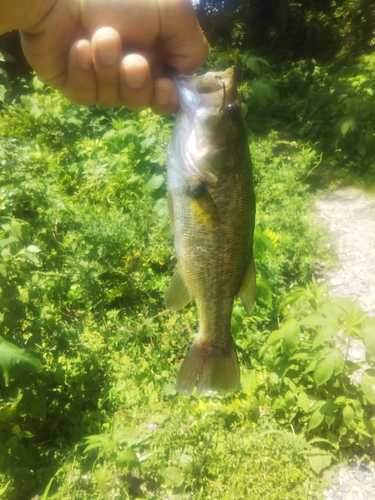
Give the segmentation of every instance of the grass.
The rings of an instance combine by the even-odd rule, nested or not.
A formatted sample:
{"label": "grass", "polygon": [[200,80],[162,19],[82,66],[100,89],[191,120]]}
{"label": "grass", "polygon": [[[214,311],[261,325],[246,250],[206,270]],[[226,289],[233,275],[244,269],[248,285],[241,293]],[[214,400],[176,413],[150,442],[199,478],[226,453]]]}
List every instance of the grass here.
{"label": "grass", "polygon": [[[240,303],[235,304],[232,327],[241,363],[242,389],[237,395],[184,398],[175,393],[175,376],[198,326],[194,304],[177,314],[165,311],[163,297],[175,263],[166,205],[165,150],[173,122],[146,111],[136,115],[125,110],[107,111],[77,107],[35,81],[21,96],[4,106],[0,119],[0,216],[1,222],[0,245],[0,336],[12,345],[3,344],[1,363],[3,374],[0,413],[0,493],[5,500],[30,498],[57,499],[127,498],[188,499],[195,484],[194,499],[232,499],[249,498],[322,499],[321,470],[340,458],[340,446],[333,449],[325,435],[337,435],[347,422],[348,446],[353,446],[360,424],[372,426],[368,400],[359,394],[354,419],[343,423],[342,406],[338,407],[334,424],[322,413],[321,448],[316,441],[320,431],[308,428],[317,400],[331,398],[334,391],[328,379],[321,388],[314,386],[314,374],[294,371],[294,375],[280,375],[280,387],[276,383],[274,362],[281,363],[321,332],[316,326],[304,327],[301,319],[314,313],[324,315],[324,291],[310,280],[328,259],[323,231],[311,215],[313,200],[306,180],[320,163],[320,154],[308,144],[297,141],[280,148],[282,138],[277,132],[261,133],[251,145],[258,204],[255,244],[258,279],[258,303],[253,315],[247,318]],[[298,334],[282,328],[288,318],[298,322]],[[338,324],[346,328],[342,310],[335,308]],[[279,343],[267,344],[271,333],[279,339]],[[373,438],[362,437],[363,449]],[[319,357],[320,345],[310,351]],[[359,323],[358,331],[365,331],[366,323]]]}

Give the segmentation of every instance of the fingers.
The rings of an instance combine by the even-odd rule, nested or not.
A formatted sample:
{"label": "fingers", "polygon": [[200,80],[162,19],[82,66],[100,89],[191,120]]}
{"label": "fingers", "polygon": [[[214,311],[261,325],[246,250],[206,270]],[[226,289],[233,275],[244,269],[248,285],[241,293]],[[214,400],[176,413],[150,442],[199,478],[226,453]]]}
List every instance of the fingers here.
{"label": "fingers", "polygon": [[154,113],[161,115],[167,115],[172,113],[176,111],[178,107],[178,99],[177,90],[175,85],[170,79],[166,78],[157,78],[154,83],[154,91],[153,98],[151,104],[151,108]]}
{"label": "fingers", "polygon": [[120,97],[123,104],[130,109],[135,110],[142,110],[150,105],[153,93],[153,84],[150,67],[148,61],[140,55],[136,54],[130,54],[122,60],[120,68]]}
{"label": "fingers", "polygon": [[[175,111],[178,106],[177,90],[173,82],[169,79],[157,76],[161,73],[161,66],[155,71],[157,65],[152,57],[139,54],[129,54],[122,58],[122,49],[121,40],[117,32],[111,28],[101,28],[94,33],[91,43],[87,40],[80,40],[74,43],[70,51],[68,73],[68,78],[63,90],[65,95],[74,102],[84,105],[91,105],[97,103],[105,107],[111,108],[123,105],[130,109],[138,111],[150,106],[155,113],[162,115],[166,115]],[[155,66],[152,71],[149,61],[153,61]]]}
{"label": "fingers", "polygon": [[119,66],[121,58],[122,47],[121,40],[118,33],[112,28],[106,27],[98,29],[94,34],[92,40],[92,51],[94,68],[97,80],[97,101],[102,105],[106,107],[115,107],[121,105],[120,92],[120,79]]}
{"label": "fingers", "polygon": [[68,73],[68,79],[64,89],[64,94],[72,101],[78,104],[85,105],[91,105],[96,103],[97,99],[97,84],[96,77],[93,65],[91,45],[89,41],[85,40],[80,40],[73,45],[70,51]]}
{"label": "fingers", "polygon": [[167,50],[167,63],[182,73],[192,74],[204,63],[207,58],[209,50],[208,43],[198,22],[191,0],[169,0],[164,2],[159,2],[161,24],[159,37],[163,42]]}

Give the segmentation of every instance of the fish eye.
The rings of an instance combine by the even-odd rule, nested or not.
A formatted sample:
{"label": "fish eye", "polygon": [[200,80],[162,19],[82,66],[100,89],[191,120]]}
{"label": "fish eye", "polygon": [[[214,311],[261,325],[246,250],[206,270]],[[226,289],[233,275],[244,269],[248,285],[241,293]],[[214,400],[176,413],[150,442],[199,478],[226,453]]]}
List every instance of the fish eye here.
{"label": "fish eye", "polygon": [[226,111],[229,117],[230,118],[232,119],[236,117],[238,113],[239,109],[239,107],[235,104],[231,103],[233,104],[228,104],[226,107]]}

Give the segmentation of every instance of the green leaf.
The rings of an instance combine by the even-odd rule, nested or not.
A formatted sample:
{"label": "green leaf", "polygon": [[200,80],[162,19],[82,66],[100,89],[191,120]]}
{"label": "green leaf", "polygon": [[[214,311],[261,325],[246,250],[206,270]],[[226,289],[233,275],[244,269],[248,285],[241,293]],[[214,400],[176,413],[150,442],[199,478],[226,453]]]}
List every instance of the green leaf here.
{"label": "green leaf", "polygon": [[110,141],[114,139],[118,135],[116,130],[112,129],[103,134],[102,139],[104,141]]}
{"label": "green leaf", "polygon": [[85,454],[86,453],[91,450],[99,448],[105,448],[110,446],[111,444],[111,438],[109,434],[108,433],[104,433],[102,434],[98,434],[92,435],[85,437],[85,441],[87,445],[85,449],[83,450]]}
{"label": "green leaf", "polygon": [[42,250],[34,245],[29,245],[26,250],[29,252],[33,253],[37,253],[41,251]]}
{"label": "green leaf", "polygon": [[300,327],[298,322],[293,318],[291,318],[284,324],[281,330],[283,333],[283,338],[282,345],[284,352],[290,354],[294,352],[297,348],[299,344],[300,340]]}
{"label": "green leaf", "polygon": [[322,327],[320,331],[315,338],[313,343],[312,348],[315,349],[325,343],[332,339],[332,337],[334,337],[338,331],[337,327],[327,325],[323,327]]}
{"label": "green leaf", "polygon": [[333,353],[332,354],[332,358],[334,362],[334,375],[340,375],[338,374],[344,373],[343,372],[345,368],[345,361],[342,354],[339,349],[335,349]]}
{"label": "green leaf", "polygon": [[18,241],[18,239],[14,237],[7,237],[9,238],[1,239],[0,242],[0,248],[3,248],[13,243]]}
{"label": "green leaf", "polygon": [[312,469],[317,475],[320,474],[323,469],[327,468],[331,464],[332,458],[331,454],[322,450],[318,448],[312,448],[312,449],[308,457],[309,462]]}
{"label": "green leaf", "polygon": [[75,117],[70,117],[67,121],[67,123],[74,125],[78,127],[81,127],[83,123],[83,121]]}
{"label": "green leaf", "polygon": [[134,444],[139,441],[136,431],[133,427],[121,427],[114,424],[112,431],[112,439],[119,445],[126,444],[130,445]]}
{"label": "green leaf", "polygon": [[33,79],[33,86],[36,91],[40,91],[43,90],[44,86],[45,86],[43,82],[42,83],[36,75]]}
{"label": "green leaf", "polygon": [[158,189],[163,183],[164,181],[164,176],[160,175],[154,175],[147,183],[146,185],[149,189],[154,190]]}
{"label": "green leaf", "polygon": [[132,469],[138,467],[139,467],[140,464],[138,458],[136,454],[131,448],[127,447],[118,454],[115,461],[117,467],[127,468],[128,469]]}
{"label": "green leaf", "polygon": [[375,357],[375,318],[372,318],[366,317],[361,326],[361,330],[363,334],[363,339],[366,349],[370,355]]}
{"label": "green leaf", "polygon": [[121,139],[125,139],[130,136],[131,137],[137,137],[137,132],[136,128],[132,125],[129,126],[124,128],[118,131],[118,134]]}
{"label": "green leaf", "polygon": [[2,49],[0,49],[0,62],[15,62],[15,60],[11,54],[9,54],[6,50]]}
{"label": "green leaf", "polygon": [[348,405],[344,407],[343,412],[343,419],[347,427],[349,427],[354,418],[354,412],[353,408],[349,405]]}
{"label": "green leaf", "polygon": [[255,56],[249,56],[245,61],[245,65],[255,73],[258,75],[261,75],[263,71],[262,70],[262,65],[268,67],[269,67],[269,65],[268,61],[263,58]]}
{"label": "green leaf", "polygon": [[340,129],[342,135],[344,138],[349,130],[351,130],[352,131],[356,129],[357,124],[356,120],[354,116],[349,116],[344,119],[341,124]]}
{"label": "green leaf", "polygon": [[313,412],[309,421],[308,431],[309,431],[319,426],[322,422],[324,418],[324,414],[320,411],[322,409],[318,408]]}
{"label": "green leaf", "polygon": [[284,333],[282,330],[276,330],[272,332],[267,339],[266,345],[269,346],[276,343],[279,340],[283,337]]}
{"label": "green leaf", "polygon": [[0,367],[3,373],[5,384],[8,387],[11,376],[17,378],[22,372],[35,373],[42,373],[42,366],[39,360],[25,350],[20,348],[14,344],[0,337]]}
{"label": "green leaf", "polygon": [[320,411],[324,416],[325,423],[326,423],[328,427],[331,427],[333,423],[334,423],[336,419],[336,415],[338,408],[338,406],[331,400],[325,403],[320,409]]}
{"label": "green leaf", "polygon": [[326,326],[327,324],[327,318],[321,315],[310,315],[300,320],[300,324],[306,326]]}
{"label": "green leaf", "polygon": [[162,474],[167,485],[177,488],[181,486],[182,485],[184,481],[184,477],[183,473],[179,468],[171,466],[163,470]]}
{"label": "green leaf", "polygon": [[35,252],[31,252],[26,249],[27,250],[21,250],[23,251],[19,252],[19,255],[23,255],[27,260],[37,266],[41,265],[38,259],[35,254]]}
{"label": "green leaf", "polygon": [[369,369],[364,372],[362,376],[360,385],[366,397],[370,403],[375,405],[375,370],[371,369]]}
{"label": "green leaf", "polygon": [[17,221],[13,219],[10,225],[11,230],[14,237],[19,239],[20,238],[22,237],[22,226]]}
{"label": "green leaf", "polygon": [[268,282],[262,278],[257,278],[256,287],[256,293],[257,299],[261,300],[264,304],[268,306],[269,310],[273,308],[272,294],[272,291]]}
{"label": "green leaf", "polygon": [[5,97],[5,95],[7,92],[7,88],[2,84],[0,84],[0,102],[3,102]]}
{"label": "green leaf", "polygon": [[319,387],[328,381],[333,375],[335,366],[336,354],[334,350],[330,351],[323,359],[319,360],[315,368],[314,373],[314,380],[318,388]]}
{"label": "green leaf", "polygon": [[253,83],[252,88],[255,97],[258,101],[263,107],[267,106],[268,101],[279,102],[279,95],[275,85],[265,80],[258,80]]}
{"label": "green leaf", "polygon": [[356,147],[358,152],[361,156],[366,156],[367,152],[368,149],[367,144],[363,143],[364,142],[359,142]]}
{"label": "green leaf", "polygon": [[301,409],[306,413],[309,411],[310,404],[309,399],[306,393],[305,392],[301,392],[298,396],[298,398],[297,402]]}
{"label": "green leaf", "polygon": [[276,254],[274,245],[271,239],[258,227],[256,227],[254,231],[254,246],[256,254],[259,258],[263,254],[265,250],[268,250],[273,257],[276,257]]}

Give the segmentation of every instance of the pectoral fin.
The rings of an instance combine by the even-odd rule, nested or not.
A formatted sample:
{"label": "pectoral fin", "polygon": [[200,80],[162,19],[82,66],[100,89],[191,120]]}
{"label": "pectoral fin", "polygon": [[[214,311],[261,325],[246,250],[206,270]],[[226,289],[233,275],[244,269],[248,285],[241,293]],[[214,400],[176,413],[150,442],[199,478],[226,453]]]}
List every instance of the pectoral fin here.
{"label": "pectoral fin", "polygon": [[189,301],[193,298],[187,288],[177,268],[176,267],[175,271],[165,295],[166,308],[173,311],[177,311],[184,307]]}
{"label": "pectoral fin", "polygon": [[251,251],[250,257],[240,289],[238,293],[239,296],[247,313],[250,314],[254,306],[255,301],[256,283],[256,276],[253,252]]}

